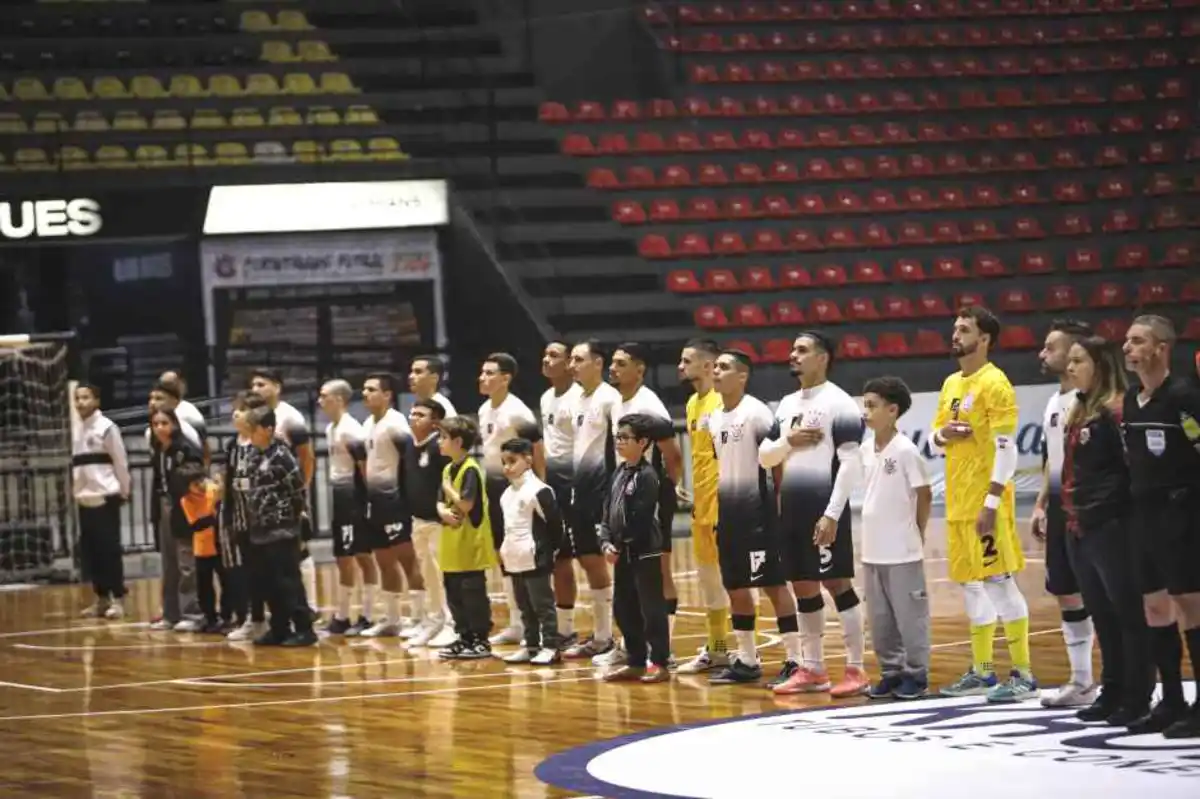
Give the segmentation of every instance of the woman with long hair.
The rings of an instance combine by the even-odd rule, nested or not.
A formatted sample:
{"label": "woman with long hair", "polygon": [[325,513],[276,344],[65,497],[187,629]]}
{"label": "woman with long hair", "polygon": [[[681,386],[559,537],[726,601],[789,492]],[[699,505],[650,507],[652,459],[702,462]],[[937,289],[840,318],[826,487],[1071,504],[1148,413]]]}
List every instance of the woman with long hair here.
{"label": "woman with long hair", "polygon": [[1102,693],[1095,703],[1077,712],[1079,719],[1124,726],[1149,714],[1154,678],[1149,631],[1145,619],[1135,565],[1137,561],[1128,521],[1131,507],[1130,482],[1121,424],[1122,406],[1127,384],[1119,347],[1098,336],[1081,338],[1069,351],[1067,375],[1079,394],[1068,415],[1065,434],[1062,495],[1067,521],[1067,553],[1091,616],[1102,653]]}
{"label": "woman with long hair", "polygon": [[153,474],[151,517],[157,533],[162,562],[162,620],[152,625],[152,629],[194,632],[202,627],[198,622],[184,616],[197,607],[195,564],[192,546],[192,531],[180,503],[188,488],[176,475],[185,462],[203,465],[203,451],[182,430],[180,422],[174,410],[159,407],[150,414],[150,445]]}

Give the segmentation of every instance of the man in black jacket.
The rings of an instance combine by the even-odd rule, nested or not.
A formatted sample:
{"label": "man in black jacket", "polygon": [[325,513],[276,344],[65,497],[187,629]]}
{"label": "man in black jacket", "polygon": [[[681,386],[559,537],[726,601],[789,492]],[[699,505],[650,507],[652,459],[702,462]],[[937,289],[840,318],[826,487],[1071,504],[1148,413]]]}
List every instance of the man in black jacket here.
{"label": "man in black jacket", "polygon": [[305,509],[305,481],[296,457],[288,446],[277,439],[275,411],[263,406],[250,413],[251,441],[257,450],[249,476],[248,506],[252,580],[260,585],[271,613],[269,631],[255,640],[258,645],[308,646],[317,642],[312,628],[312,618],[300,571],[301,545],[301,516]]}
{"label": "man in black jacket", "polygon": [[[670,653],[667,610],[660,562],[663,555],[663,535],[658,518],[660,483],[656,470],[643,456],[660,421],[642,414],[630,414],[619,419],[615,445],[621,462],[613,475],[600,529],[601,547],[610,563],[615,564],[614,615],[624,636],[628,662],[603,676],[606,681],[666,682],[671,678],[668,668]],[[655,667],[647,672],[645,665],[649,657]]]}

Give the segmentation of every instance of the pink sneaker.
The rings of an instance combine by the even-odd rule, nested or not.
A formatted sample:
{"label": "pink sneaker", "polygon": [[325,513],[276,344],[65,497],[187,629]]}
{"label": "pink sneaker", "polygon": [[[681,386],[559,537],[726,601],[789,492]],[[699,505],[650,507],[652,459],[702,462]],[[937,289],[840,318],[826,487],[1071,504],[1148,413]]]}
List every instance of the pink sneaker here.
{"label": "pink sneaker", "polygon": [[832,688],[830,693],[832,698],[845,698],[867,694],[870,689],[870,683],[867,675],[863,669],[856,667],[848,666],[845,671],[844,677],[837,685]]}
{"label": "pink sneaker", "polygon": [[793,673],[786,681],[772,689],[775,694],[788,695],[807,693],[817,693],[830,690],[830,682],[827,674],[823,670],[819,672],[802,667]]}

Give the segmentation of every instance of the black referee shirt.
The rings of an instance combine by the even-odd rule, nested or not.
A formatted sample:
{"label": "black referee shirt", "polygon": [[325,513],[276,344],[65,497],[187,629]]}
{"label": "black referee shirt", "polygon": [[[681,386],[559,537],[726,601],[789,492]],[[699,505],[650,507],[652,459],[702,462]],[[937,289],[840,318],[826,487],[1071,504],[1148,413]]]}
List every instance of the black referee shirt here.
{"label": "black referee shirt", "polygon": [[1138,399],[1140,387],[1130,387],[1125,396],[1123,414],[1123,426],[1129,463],[1132,493],[1135,498],[1155,497],[1175,489],[1187,487],[1200,489],[1200,389],[1183,378],[1170,374],[1144,405],[1140,405]]}

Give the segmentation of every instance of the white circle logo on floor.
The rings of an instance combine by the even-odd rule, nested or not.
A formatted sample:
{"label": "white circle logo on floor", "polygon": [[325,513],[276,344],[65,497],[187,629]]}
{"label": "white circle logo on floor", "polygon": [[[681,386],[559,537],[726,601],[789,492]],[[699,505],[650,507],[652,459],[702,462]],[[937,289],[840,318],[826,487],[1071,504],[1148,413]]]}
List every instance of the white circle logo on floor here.
{"label": "white circle logo on floor", "polygon": [[[1072,710],[1046,710],[1035,702],[994,706],[974,697],[881,703],[780,712],[648,731],[583,746],[551,756],[536,769],[540,780],[569,789],[616,799],[663,797],[706,799],[718,797],[792,794],[802,785],[805,794],[828,799],[874,799],[885,796],[960,799],[966,792],[973,799],[1061,799],[1065,796],[1195,799],[1200,796],[1200,740],[1167,740],[1161,735],[1132,736],[1123,728],[1078,722]],[[1185,686],[1190,701],[1196,697],[1193,685]]]}

